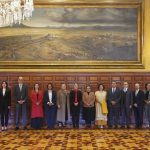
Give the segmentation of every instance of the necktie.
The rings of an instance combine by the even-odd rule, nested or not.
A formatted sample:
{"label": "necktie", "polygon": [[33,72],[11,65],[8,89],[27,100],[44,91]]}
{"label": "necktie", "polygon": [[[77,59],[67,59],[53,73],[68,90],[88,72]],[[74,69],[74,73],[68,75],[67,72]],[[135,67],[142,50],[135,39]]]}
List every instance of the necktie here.
{"label": "necktie", "polygon": [[75,103],[78,103],[77,94],[77,90],[75,90]]}

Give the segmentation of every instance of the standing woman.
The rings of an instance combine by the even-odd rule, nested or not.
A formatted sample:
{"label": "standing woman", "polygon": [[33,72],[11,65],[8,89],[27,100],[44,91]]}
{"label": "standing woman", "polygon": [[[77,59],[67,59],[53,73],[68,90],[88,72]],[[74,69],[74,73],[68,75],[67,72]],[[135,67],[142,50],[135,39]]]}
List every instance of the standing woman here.
{"label": "standing woman", "polygon": [[39,84],[36,83],[34,86],[34,91],[33,89],[30,95],[31,103],[32,103],[31,106],[32,104],[31,117],[31,127],[35,129],[40,129],[42,127],[43,121],[43,93],[40,89],[39,91]]}
{"label": "standing woman", "polygon": [[92,87],[88,86],[87,85],[86,92],[83,93],[83,117],[85,121],[86,125],[86,127],[91,127],[91,122],[94,121],[95,117],[95,111],[94,107],[95,109],[94,105],[95,101],[95,96],[94,92],[91,92],[91,88]]}
{"label": "standing woman", "polygon": [[145,105],[146,117],[148,121],[148,126],[150,129],[150,83],[146,83],[145,88],[146,89],[145,94],[145,102],[146,104]]}
{"label": "standing woman", "polygon": [[44,94],[45,111],[46,117],[46,118],[48,126],[49,129],[53,129],[55,125],[56,121],[57,105],[56,103],[57,97],[56,93],[53,89],[52,83],[48,83],[47,88],[47,89]]}
{"label": "standing woman", "polygon": [[8,121],[9,117],[8,119],[9,115],[9,112],[11,104],[11,91],[8,87],[8,83],[5,81],[3,81],[1,85],[0,94],[0,105],[1,117],[1,121],[2,131],[7,130]]}
{"label": "standing woman", "polygon": [[101,129],[102,128],[107,125],[107,117],[108,109],[107,111],[106,97],[107,93],[108,92],[104,91],[104,86],[103,84],[99,84],[98,87],[98,91],[95,92],[95,99],[96,115],[96,120],[95,124],[99,127],[99,125]]}
{"label": "standing woman", "polygon": [[57,93],[57,108],[58,106],[57,113],[57,121],[59,122],[59,126],[67,126],[65,125],[67,120],[68,120],[69,108],[69,93],[66,88],[66,84],[63,83],[61,86],[61,88]]}
{"label": "standing woman", "polygon": [[78,85],[76,82],[74,85],[74,89],[70,91],[69,99],[70,101],[70,111],[72,116],[72,120],[73,128],[79,128],[79,121],[80,111],[80,107],[82,100],[82,92],[78,89]]}

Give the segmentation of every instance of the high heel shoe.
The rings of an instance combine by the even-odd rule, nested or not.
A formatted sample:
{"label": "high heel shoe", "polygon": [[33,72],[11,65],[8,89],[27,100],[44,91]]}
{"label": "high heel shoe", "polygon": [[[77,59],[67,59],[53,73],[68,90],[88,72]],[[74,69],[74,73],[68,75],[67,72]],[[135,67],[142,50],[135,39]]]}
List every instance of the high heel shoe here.
{"label": "high heel shoe", "polygon": [[2,131],[4,131],[4,127],[2,127]]}

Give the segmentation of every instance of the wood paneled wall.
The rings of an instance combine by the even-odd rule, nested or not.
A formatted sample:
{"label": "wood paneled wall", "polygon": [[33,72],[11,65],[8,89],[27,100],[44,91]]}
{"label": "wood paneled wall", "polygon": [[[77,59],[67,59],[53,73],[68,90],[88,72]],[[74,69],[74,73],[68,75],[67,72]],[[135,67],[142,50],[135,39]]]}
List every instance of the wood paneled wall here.
{"label": "wood paneled wall", "polygon": [[143,89],[144,88],[144,84],[149,81],[150,81],[150,73],[119,73],[115,72],[115,73],[110,72],[104,73],[32,73],[28,72],[30,73],[1,73],[0,76],[0,81],[6,80],[11,88],[13,89],[14,85],[18,83],[17,82],[19,76],[23,76],[24,80],[24,81],[29,87],[31,90],[33,87],[34,83],[38,83],[40,84],[42,89],[45,89],[48,82],[49,84],[49,82],[53,83],[55,91],[56,89],[57,91],[60,87],[61,83],[66,83],[69,90],[70,89],[72,88],[74,83],[76,82],[78,83],[81,90],[84,90],[87,85],[91,85],[94,92],[97,88],[97,86],[99,83],[103,83],[106,87],[106,89],[111,86],[111,82],[114,80],[118,82],[118,86],[122,86],[121,85],[123,81],[128,81],[130,85],[131,88],[134,88],[134,84],[138,81],[141,85]]}
{"label": "wood paneled wall", "polygon": [[[72,89],[75,82],[79,84],[79,88],[83,91],[84,91],[87,85],[91,85],[93,91],[96,91],[99,83],[103,83],[107,90],[110,86],[111,88],[111,82],[114,80],[118,82],[118,86],[121,87],[123,81],[128,81],[129,84],[131,89],[134,89],[134,85],[137,81],[138,82],[141,84],[141,88],[144,89],[146,83],[150,81],[150,73],[123,73],[117,72],[111,73],[113,72],[92,73],[49,73],[45,72],[41,73],[36,72],[32,73],[32,72],[25,73],[19,72],[21,73],[1,73],[0,76],[0,81],[4,81],[2,80],[8,81],[9,87],[11,88],[12,92],[12,101],[11,118],[11,122],[14,122],[15,102],[13,94],[13,88],[15,84],[17,84],[18,77],[21,76],[24,78],[24,82],[28,85],[29,89],[29,91],[32,90],[33,87],[35,83],[39,83],[41,88],[44,90],[46,89],[47,83],[51,82],[51,84],[52,82],[55,90],[56,90],[60,89],[61,83],[66,83],[67,85],[68,90]],[[30,103],[28,106],[29,112],[28,110],[29,114],[27,115],[30,115]]]}

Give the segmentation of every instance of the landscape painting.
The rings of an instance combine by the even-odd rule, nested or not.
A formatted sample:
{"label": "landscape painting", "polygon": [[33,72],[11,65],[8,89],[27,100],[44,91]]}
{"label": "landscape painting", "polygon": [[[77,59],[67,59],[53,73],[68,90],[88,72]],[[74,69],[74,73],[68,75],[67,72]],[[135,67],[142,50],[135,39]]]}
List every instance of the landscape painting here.
{"label": "landscape painting", "polygon": [[55,8],[36,8],[33,14],[32,19],[28,21],[24,21],[22,24],[11,27],[10,28],[6,27],[0,29],[1,34],[0,37],[0,61],[137,61],[138,59],[138,8],[111,8],[91,7],[77,8],[69,7],[65,8],[61,7]]}

